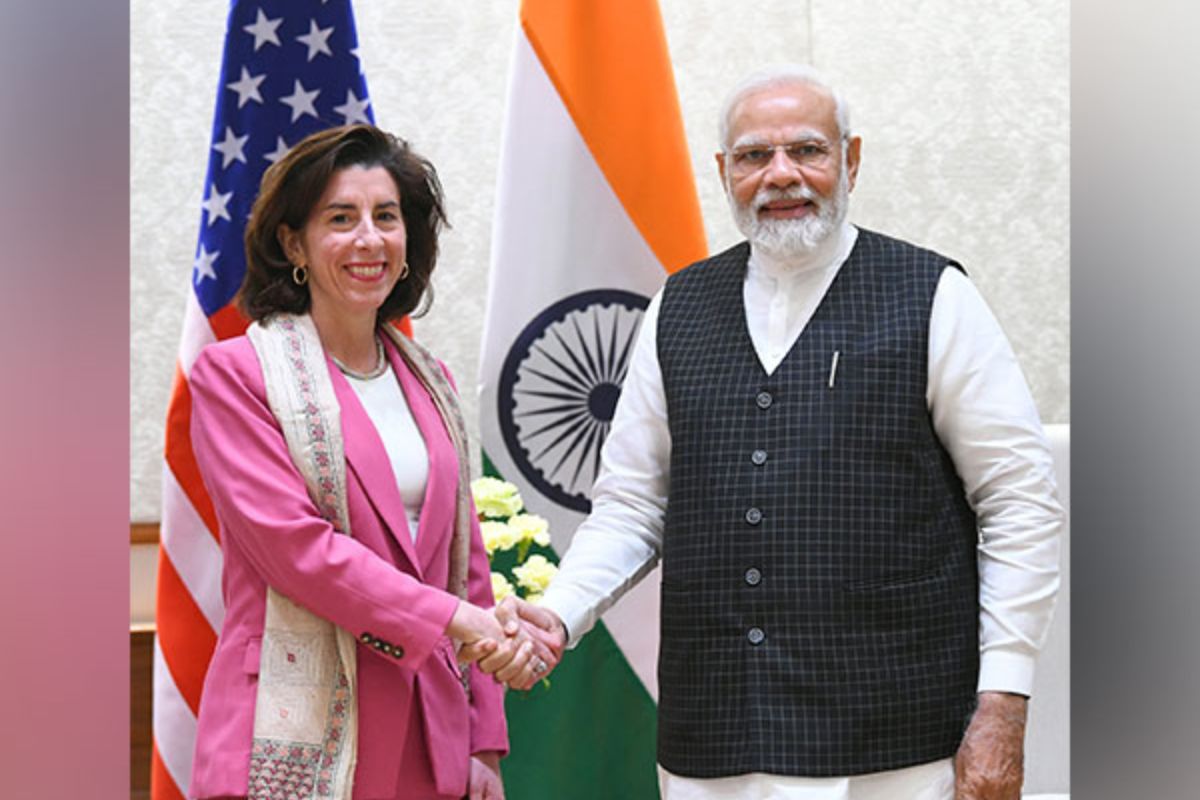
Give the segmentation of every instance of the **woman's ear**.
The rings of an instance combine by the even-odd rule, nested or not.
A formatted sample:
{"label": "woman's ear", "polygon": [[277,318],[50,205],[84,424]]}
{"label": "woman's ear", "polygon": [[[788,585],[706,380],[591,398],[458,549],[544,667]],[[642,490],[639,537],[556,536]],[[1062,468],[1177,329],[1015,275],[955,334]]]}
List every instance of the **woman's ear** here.
{"label": "woman's ear", "polygon": [[276,233],[277,239],[286,257],[293,265],[304,266],[306,261],[299,232],[294,230],[282,222],[277,228]]}

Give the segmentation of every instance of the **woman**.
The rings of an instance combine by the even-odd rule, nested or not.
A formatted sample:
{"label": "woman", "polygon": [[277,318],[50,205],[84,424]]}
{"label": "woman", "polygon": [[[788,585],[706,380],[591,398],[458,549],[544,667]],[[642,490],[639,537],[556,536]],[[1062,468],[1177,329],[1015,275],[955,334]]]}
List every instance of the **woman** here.
{"label": "woman", "polygon": [[501,648],[508,665],[497,676],[529,682],[534,664],[528,645],[507,641],[493,615],[488,562],[469,497],[465,440],[458,408],[440,364],[385,324],[414,310],[426,294],[438,249],[437,236],[445,220],[439,182],[432,166],[395,138],[371,125],[327,129],[301,141],[266,173],[246,231],[247,270],[237,304],[254,323],[245,336],[206,347],[191,370],[193,447],[220,524],[226,617],[206,679],[198,722],[190,796],[378,798],[503,798],[497,763],[508,748],[501,686],[474,666],[460,674],[455,647],[475,643],[462,658]]}

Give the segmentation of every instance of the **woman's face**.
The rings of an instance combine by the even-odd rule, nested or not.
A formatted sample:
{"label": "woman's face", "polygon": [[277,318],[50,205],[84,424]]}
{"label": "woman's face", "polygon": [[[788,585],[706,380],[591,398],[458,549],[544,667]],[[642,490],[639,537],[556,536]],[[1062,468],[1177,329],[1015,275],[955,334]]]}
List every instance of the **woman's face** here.
{"label": "woman's face", "polygon": [[350,166],[336,171],[299,232],[281,225],[279,235],[285,252],[293,264],[307,266],[313,317],[331,319],[374,315],[393,289],[404,267],[406,252],[406,231],[401,213],[399,190],[385,167]]}

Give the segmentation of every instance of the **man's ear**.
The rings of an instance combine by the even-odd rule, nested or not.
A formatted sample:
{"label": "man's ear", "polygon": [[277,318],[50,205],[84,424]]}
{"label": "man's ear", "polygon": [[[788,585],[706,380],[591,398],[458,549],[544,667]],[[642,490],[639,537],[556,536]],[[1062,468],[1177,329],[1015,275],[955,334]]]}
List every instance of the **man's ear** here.
{"label": "man's ear", "polygon": [[858,136],[853,136],[846,145],[847,149],[846,154],[846,165],[848,172],[848,185],[850,190],[854,190],[861,158],[861,151],[862,139]]}
{"label": "man's ear", "polygon": [[718,151],[715,155],[715,159],[717,163],[719,175],[720,177],[722,186],[726,186],[726,168],[725,153],[722,151]]}

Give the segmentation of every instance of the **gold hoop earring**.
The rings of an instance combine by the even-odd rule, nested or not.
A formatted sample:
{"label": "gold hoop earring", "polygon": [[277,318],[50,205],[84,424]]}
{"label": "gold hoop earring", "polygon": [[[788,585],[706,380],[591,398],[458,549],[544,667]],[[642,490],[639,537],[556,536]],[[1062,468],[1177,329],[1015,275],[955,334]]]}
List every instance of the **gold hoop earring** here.
{"label": "gold hoop earring", "polygon": [[306,284],[308,279],[308,271],[306,267],[302,265],[294,265],[292,272],[292,281],[298,286],[302,286]]}
{"label": "gold hoop earring", "polygon": [[410,270],[407,260],[402,263],[402,268],[398,280],[403,281],[408,277]]}

